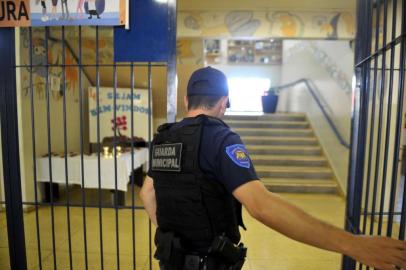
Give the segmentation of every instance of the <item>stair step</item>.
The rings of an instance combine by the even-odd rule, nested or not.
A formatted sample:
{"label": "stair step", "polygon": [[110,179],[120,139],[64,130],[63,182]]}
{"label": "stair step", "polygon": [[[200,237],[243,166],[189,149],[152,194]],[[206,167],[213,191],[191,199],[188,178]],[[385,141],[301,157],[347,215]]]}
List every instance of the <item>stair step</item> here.
{"label": "stair step", "polygon": [[322,156],[307,156],[285,155],[249,155],[252,161],[255,166],[265,165],[268,166],[299,166],[320,167],[327,166],[328,164],[326,159]]}
{"label": "stair step", "polygon": [[262,115],[225,115],[223,119],[226,121],[229,120],[243,120],[255,121],[259,120],[282,121],[306,121],[306,118],[304,114],[266,114]]}
{"label": "stair step", "polygon": [[339,189],[338,185],[334,179],[334,175],[327,160],[323,155],[322,149],[309,123],[305,114],[269,114],[265,115],[229,115],[224,118],[226,122],[235,132],[239,134],[246,146],[256,170],[258,176],[269,190],[276,192],[307,193],[320,193],[337,194]]}
{"label": "stair step", "polygon": [[312,168],[304,167],[296,167],[280,166],[276,167],[272,166],[256,166],[255,168],[258,176],[261,178],[290,178],[313,179],[331,179],[333,176],[332,172],[329,168],[323,167],[310,167]]}
{"label": "stair step", "polygon": [[249,136],[244,136],[243,135],[242,140],[246,145],[314,145],[314,146],[318,145],[318,140],[314,137],[281,137]]}
{"label": "stair step", "polygon": [[306,121],[257,121],[247,120],[243,121],[239,120],[229,120],[225,122],[231,127],[234,128],[273,128],[294,129],[300,129],[309,128],[309,123]]}
{"label": "stair step", "polygon": [[259,145],[246,145],[246,147],[250,155],[260,154],[267,155],[298,155],[305,156],[309,155],[314,156],[318,156],[322,154],[321,148],[318,146],[279,146]]}
{"label": "stair step", "polygon": [[241,136],[262,136],[283,137],[314,137],[314,135],[312,129],[287,129],[267,128],[236,128],[232,130]]}
{"label": "stair step", "polygon": [[338,188],[336,183],[332,180],[314,180],[295,178],[289,178],[291,179],[286,178],[282,179],[274,178],[263,178],[261,180],[268,189],[273,192],[278,192],[301,193],[321,193],[336,194]]}

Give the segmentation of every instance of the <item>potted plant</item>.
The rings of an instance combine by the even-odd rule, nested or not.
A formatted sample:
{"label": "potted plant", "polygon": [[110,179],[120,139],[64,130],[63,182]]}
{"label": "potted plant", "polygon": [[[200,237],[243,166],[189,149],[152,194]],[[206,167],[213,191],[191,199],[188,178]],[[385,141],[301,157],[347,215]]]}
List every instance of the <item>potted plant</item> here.
{"label": "potted plant", "polygon": [[263,112],[266,113],[275,113],[276,111],[278,100],[278,98],[277,89],[271,87],[267,92],[266,90],[264,94],[262,97],[262,102]]}

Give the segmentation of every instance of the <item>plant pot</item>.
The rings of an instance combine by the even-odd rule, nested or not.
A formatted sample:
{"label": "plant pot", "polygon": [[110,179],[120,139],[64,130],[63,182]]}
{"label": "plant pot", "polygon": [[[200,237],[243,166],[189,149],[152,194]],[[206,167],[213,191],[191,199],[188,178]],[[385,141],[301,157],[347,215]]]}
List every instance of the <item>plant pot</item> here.
{"label": "plant pot", "polygon": [[266,113],[275,113],[276,111],[278,100],[278,96],[276,95],[271,94],[271,95],[262,96],[262,104],[263,112]]}

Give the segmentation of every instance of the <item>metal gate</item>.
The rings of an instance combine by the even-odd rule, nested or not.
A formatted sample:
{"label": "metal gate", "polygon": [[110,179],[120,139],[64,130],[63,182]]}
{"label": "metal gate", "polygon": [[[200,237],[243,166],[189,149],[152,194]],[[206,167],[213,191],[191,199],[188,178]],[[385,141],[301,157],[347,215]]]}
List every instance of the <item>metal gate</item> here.
{"label": "metal gate", "polygon": [[[107,42],[100,37],[108,30],[111,35],[113,28],[91,27],[60,27],[29,28],[20,29],[19,38],[15,39],[15,30],[10,28],[0,30],[0,97],[5,199],[0,204],[6,208],[10,258],[9,269],[48,269],[153,269],[151,234],[151,224],[138,198],[136,184],[140,185],[146,169],[152,132],[152,102],[153,74],[164,75],[169,84],[175,82],[174,78],[176,65],[169,60],[168,63],[115,63],[110,53],[103,49]],[[101,105],[102,96],[107,81],[113,90],[111,97],[113,118],[110,124],[115,136],[103,140],[101,126],[101,114],[106,108]],[[118,103],[122,96],[119,92],[119,86],[129,89],[124,98],[130,97],[129,117],[120,119],[118,112]],[[89,99],[95,101],[95,135],[98,140],[92,144],[89,140]],[[147,103],[146,108],[138,104],[135,91],[141,87],[146,89]],[[147,123],[140,125],[135,119],[135,113],[142,110],[148,115]],[[140,127],[149,131],[144,141],[135,135]],[[110,173],[109,186],[105,184],[104,174],[107,169]],[[128,137],[121,136],[124,121]],[[120,171],[125,164],[127,174],[126,179]],[[91,177],[96,187],[88,188]],[[30,150],[25,152],[20,152],[19,145]],[[31,132],[18,135],[22,128]],[[95,90],[93,94],[87,88],[92,84]],[[71,83],[74,78],[77,85],[72,87]],[[27,120],[18,125],[19,118]],[[21,178],[26,179],[22,187]],[[30,157],[23,156],[29,151]],[[15,55],[20,55],[20,59],[16,59]]]}
{"label": "metal gate", "polygon": [[[406,143],[403,137],[405,133],[404,118],[405,111],[404,104],[406,41],[406,0],[358,0],[357,7],[357,31],[355,59],[356,85],[353,100],[352,148],[351,149],[346,217],[346,229],[356,234],[377,235],[384,235],[405,240],[406,207],[405,162],[405,150]],[[359,264],[347,257],[343,259],[343,269],[363,269],[363,265]]]}

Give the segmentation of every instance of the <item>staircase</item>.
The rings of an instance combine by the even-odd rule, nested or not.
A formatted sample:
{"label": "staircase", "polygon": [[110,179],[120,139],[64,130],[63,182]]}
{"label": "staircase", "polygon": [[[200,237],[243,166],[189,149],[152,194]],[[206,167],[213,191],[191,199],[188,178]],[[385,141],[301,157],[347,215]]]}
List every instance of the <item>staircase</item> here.
{"label": "staircase", "polygon": [[305,193],[338,193],[338,186],[336,182],[332,171],[328,163],[308,121],[304,114],[272,114],[260,116],[226,116],[224,120],[234,131],[240,135],[249,152],[258,176],[262,181],[271,191],[278,192]]}

